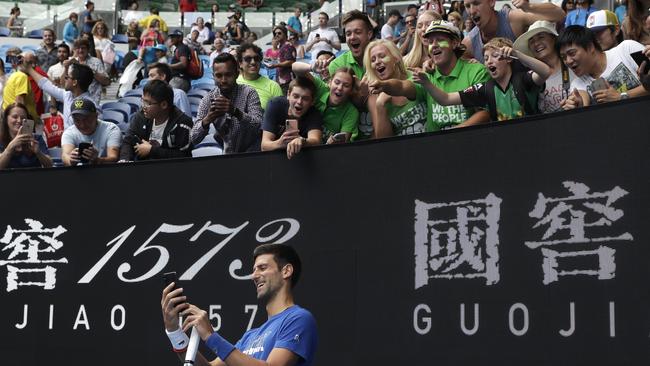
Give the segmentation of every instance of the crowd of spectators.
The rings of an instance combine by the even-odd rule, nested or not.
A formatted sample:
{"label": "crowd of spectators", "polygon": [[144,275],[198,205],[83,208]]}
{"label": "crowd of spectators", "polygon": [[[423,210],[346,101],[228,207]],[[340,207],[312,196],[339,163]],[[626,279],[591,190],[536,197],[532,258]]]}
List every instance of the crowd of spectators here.
{"label": "crowd of spectators", "polygon": [[[60,148],[63,165],[96,164],[192,156],[192,150],[210,139],[227,154],[254,151],[284,150],[291,159],[305,147],[420,133],[514,119],[537,114],[550,113],[647,95],[650,89],[650,38],[647,0],[631,0],[612,10],[594,8],[592,0],[564,1],[561,7],[548,3],[531,3],[527,0],[512,0],[512,6],[496,10],[491,0],[452,1],[448,9],[440,0],[432,0],[387,13],[383,23],[357,9],[344,14],[342,36],[328,26],[330,17],[324,11],[318,15],[318,26],[309,32],[304,31],[299,6],[287,23],[274,26],[272,45],[264,52],[254,43],[257,35],[249,30],[238,11],[230,14],[223,28],[198,17],[187,34],[170,29],[154,8],[146,18],[130,20],[125,31],[131,51],[126,64],[134,61],[145,80],[139,92],[139,109],[126,108],[126,129],[105,120],[119,103],[102,103],[102,90],[116,74],[116,52],[105,22],[93,15],[94,5],[89,1],[82,14],[71,13],[59,44],[54,30],[44,29],[41,47],[34,52],[8,49],[6,60],[14,72],[0,75],[0,87],[3,111],[0,126],[0,169],[53,165],[47,148]],[[215,87],[197,94],[193,91],[197,55],[210,59],[203,72],[211,76]],[[181,1],[181,11],[195,11],[195,0]],[[349,49],[340,51],[343,37]]]}

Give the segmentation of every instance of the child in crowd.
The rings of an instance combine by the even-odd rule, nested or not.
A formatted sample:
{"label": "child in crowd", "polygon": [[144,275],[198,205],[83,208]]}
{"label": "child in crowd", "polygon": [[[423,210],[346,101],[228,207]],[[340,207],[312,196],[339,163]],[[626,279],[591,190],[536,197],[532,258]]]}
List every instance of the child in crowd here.
{"label": "child in crowd", "polygon": [[[496,37],[489,41],[483,48],[485,62],[492,80],[485,83],[475,85],[461,92],[447,93],[434,86],[422,72],[414,80],[422,85],[433,98],[441,105],[456,105],[461,104],[466,107],[479,107],[486,106],[493,121],[502,121],[538,113],[537,100],[540,91],[544,89],[545,81],[551,74],[551,70],[545,63],[512,48],[512,42],[506,38]],[[529,72],[514,72],[512,62],[517,59],[525,66],[533,70]]]}

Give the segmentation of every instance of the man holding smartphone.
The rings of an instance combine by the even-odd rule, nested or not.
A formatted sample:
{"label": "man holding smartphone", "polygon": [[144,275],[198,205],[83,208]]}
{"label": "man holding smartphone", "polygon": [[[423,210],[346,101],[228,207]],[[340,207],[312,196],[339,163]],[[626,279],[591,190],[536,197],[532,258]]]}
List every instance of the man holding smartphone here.
{"label": "man holding smartphone", "polygon": [[97,119],[97,110],[94,103],[90,99],[82,98],[76,98],[72,103],[71,110],[71,115],[74,122],[74,125],[66,129],[63,134],[61,139],[62,149],[62,159],[65,166],[74,166],[80,163],[85,164],[103,164],[116,162],[118,158],[121,139],[122,137],[120,129],[114,123],[102,121]]}
{"label": "man holding smartphone", "polygon": [[319,23],[319,28],[311,32],[308,37],[305,46],[305,51],[311,52],[312,60],[316,60],[316,55],[323,51],[326,51],[334,54],[341,49],[340,41],[337,33],[328,27],[329,17],[327,13],[321,12],[318,17]]}
{"label": "man holding smartphone", "polygon": [[321,144],[323,123],[321,112],[313,107],[315,98],[316,88],[313,82],[305,76],[299,76],[290,82],[287,97],[277,97],[269,101],[262,124],[262,151],[268,151],[282,149],[286,149],[289,160],[300,152],[303,147]]}
{"label": "man holding smartphone", "polygon": [[225,154],[260,150],[260,125],[263,114],[258,94],[253,87],[236,83],[239,73],[239,65],[232,54],[220,54],[213,61],[213,75],[216,87],[203,98],[199,105],[196,122],[191,132],[191,140],[194,145],[198,145],[208,133],[211,123],[216,129],[215,137],[223,141]]}
{"label": "man holding smartphone", "polygon": [[[253,251],[254,263],[252,277],[257,293],[257,298],[266,308],[268,319],[261,327],[248,330],[234,346],[213,330],[207,312],[192,304],[187,303],[187,298],[174,282],[163,289],[161,304],[165,329],[174,350],[182,360],[189,341],[186,332],[194,326],[207,346],[219,357],[209,362],[202,354],[198,353],[194,365],[199,366],[217,366],[228,365],[249,366],[260,365],[260,360],[275,366],[307,366],[312,364],[318,341],[318,337],[315,319],[309,311],[295,304],[292,291],[299,279],[301,272],[301,261],[295,250],[286,244],[262,244]],[[182,325],[179,321],[179,314],[185,317]]]}

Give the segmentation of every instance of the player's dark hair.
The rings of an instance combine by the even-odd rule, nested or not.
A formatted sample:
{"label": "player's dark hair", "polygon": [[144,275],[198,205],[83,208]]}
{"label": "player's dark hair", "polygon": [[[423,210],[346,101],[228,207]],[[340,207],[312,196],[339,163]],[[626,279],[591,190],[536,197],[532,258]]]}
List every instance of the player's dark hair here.
{"label": "player's dark hair", "polygon": [[172,87],[165,82],[160,80],[154,79],[156,80],[151,80],[144,86],[143,90],[143,94],[149,95],[152,98],[158,103],[163,102],[167,102],[168,108],[172,109],[174,105],[173,101],[174,95]]}
{"label": "player's dark hair", "polygon": [[164,74],[165,76],[165,81],[168,82],[171,80],[171,73],[172,75],[171,69],[168,64],[160,63],[156,62],[154,63],[149,65],[149,70],[154,69],[156,69],[158,74]]}
{"label": "player's dark hair", "polygon": [[276,263],[277,263],[280,270],[287,264],[291,264],[293,268],[293,273],[291,279],[291,288],[295,287],[299,280],[301,273],[302,264],[298,254],[293,247],[285,244],[263,244],[257,247],[256,247],[253,253],[254,259],[261,255],[268,254],[272,254]]}
{"label": "player's dark hair", "polygon": [[594,32],[587,28],[579,25],[572,25],[565,28],[564,31],[560,33],[556,42],[556,49],[558,53],[562,47],[574,44],[587,50],[592,45],[597,51],[602,52],[602,48],[596,39]]}
{"label": "player's dark hair", "polygon": [[76,63],[70,66],[69,75],[71,79],[77,80],[79,87],[83,92],[87,91],[91,84],[94,79],[94,73],[90,67],[83,64]]}

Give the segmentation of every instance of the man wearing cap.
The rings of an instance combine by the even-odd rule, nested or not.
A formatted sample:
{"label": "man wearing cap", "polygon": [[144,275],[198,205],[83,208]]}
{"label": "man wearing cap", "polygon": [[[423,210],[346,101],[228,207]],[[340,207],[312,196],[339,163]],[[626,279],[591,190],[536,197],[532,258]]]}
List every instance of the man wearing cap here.
{"label": "man wearing cap", "polygon": [[[483,64],[469,62],[460,58],[464,51],[461,45],[461,33],[452,23],[440,20],[434,20],[425,32],[424,37],[429,41],[431,58],[434,65],[434,72],[425,74],[429,81],[438,88],[446,92],[458,92],[480,83],[484,83],[490,78],[486,68]],[[427,108],[428,116],[425,128],[427,132],[450,128],[467,126],[489,121],[490,117],[488,112],[482,109],[466,108],[462,105],[443,106],[438,103],[427,93]],[[378,91],[378,87],[389,95],[404,96],[410,99],[415,99],[417,85],[410,81],[400,81],[392,80],[387,82],[376,82],[371,84],[371,89]]]}
{"label": "man wearing cap", "polygon": [[381,30],[381,39],[389,40],[395,42],[399,41],[399,37],[394,36],[395,29],[394,28],[397,24],[402,18],[400,12],[396,9],[394,9],[389,12],[387,21],[383,26]]}
{"label": "man wearing cap", "polygon": [[[97,111],[95,105],[91,100],[84,98],[77,98],[72,102],[71,113],[74,125],[64,131],[61,139],[62,149],[62,159],[65,166],[73,166],[79,163],[86,164],[102,164],[116,162],[118,158],[122,134],[120,130],[116,124],[109,122],[102,121],[97,119]],[[79,148],[80,143],[91,143],[90,147],[86,147],[80,153]]]}
{"label": "man wearing cap", "polygon": [[569,12],[568,13],[565,20],[565,27],[572,25],[586,26],[587,20],[590,14],[598,10],[598,9],[592,6],[594,0],[576,0],[575,5],[575,9]]}
{"label": "man wearing cap", "polygon": [[615,13],[608,10],[599,10],[590,14],[587,20],[587,27],[593,31],[600,46],[603,51],[606,51],[620,44],[624,39],[623,33]]}
{"label": "man wearing cap", "polygon": [[186,73],[190,61],[191,53],[189,47],[182,42],[183,34],[181,30],[176,30],[169,35],[172,46],[172,59],[169,65],[172,71],[172,77],[170,84],[173,88],[178,88],[186,92],[188,92],[190,88],[190,78]]}
{"label": "man wearing cap", "polygon": [[555,46],[558,34],[555,29],[555,24],[547,21],[536,21],[527,32],[518,37],[513,46],[518,51],[542,61],[551,69],[551,75],[546,81],[545,89],[540,92],[538,99],[538,106],[540,113],[550,113],[562,110],[561,103],[570,93],[570,87],[571,83],[576,77],[573,71],[563,63]]}
{"label": "man wearing cap", "polygon": [[553,22],[558,22],[564,20],[565,14],[561,8],[551,3],[531,3],[527,0],[513,0],[512,5],[517,9],[511,10],[507,7],[503,7],[499,12],[495,11],[495,0],[463,0],[468,16],[476,25],[462,41],[466,48],[465,57],[475,59],[482,63],[484,62],[483,53],[484,44],[493,38],[500,37],[513,41],[527,30],[531,24],[538,20],[547,20]]}
{"label": "man wearing cap", "polygon": [[[593,104],[616,101],[649,94],[641,84],[637,74],[639,67],[631,56],[632,53],[644,50],[644,46],[636,41],[626,40],[619,45],[607,51],[602,50],[593,33],[590,29],[580,26],[569,26],[558,37],[557,46],[560,51],[560,56],[569,68],[573,70],[577,77],[571,84],[572,92],[567,99],[562,102],[563,109],[572,109]],[[605,80],[605,85],[601,82],[601,78]]]}
{"label": "man wearing cap", "polygon": [[158,63],[162,63],[166,64],[168,63],[167,54],[167,47],[163,44],[156,44],[152,49],[154,50],[155,54],[156,62]]}
{"label": "man wearing cap", "polygon": [[64,125],[66,129],[74,125],[71,116],[72,103],[75,98],[83,98],[91,100],[95,103],[91,95],[88,90],[93,78],[93,71],[88,66],[80,64],[73,64],[68,61],[63,63],[64,69],[61,77],[62,79],[63,88],[56,87],[48,78],[38,73],[32,66],[27,64],[22,67],[23,72],[31,76],[42,90],[53,97],[58,101],[63,103],[63,115]]}

